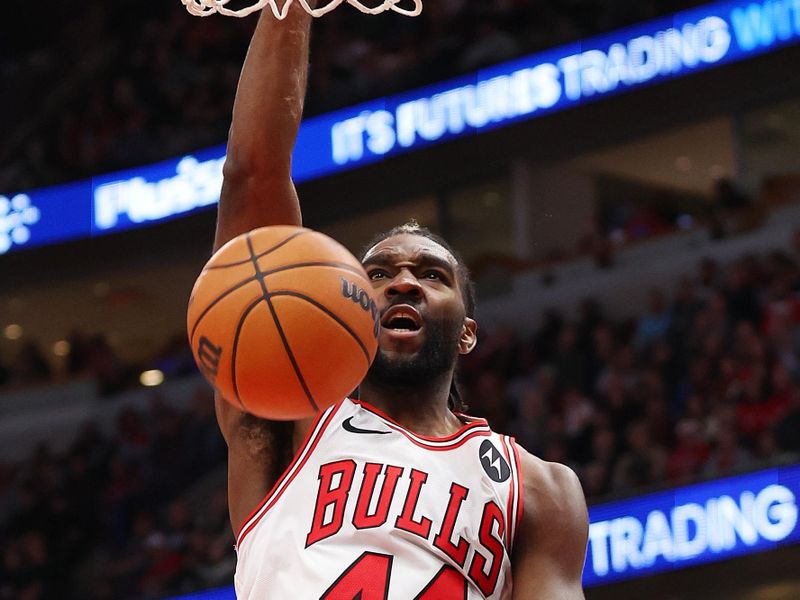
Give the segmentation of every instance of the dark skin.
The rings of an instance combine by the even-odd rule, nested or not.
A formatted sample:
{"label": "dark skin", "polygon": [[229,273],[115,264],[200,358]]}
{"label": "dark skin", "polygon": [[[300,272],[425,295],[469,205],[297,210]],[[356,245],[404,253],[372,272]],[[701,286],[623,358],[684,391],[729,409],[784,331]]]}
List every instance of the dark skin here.
{"label": "dark skin", "polygon": [[[477,324],[473,319],[466,317],[459,278],[456,274],[458,265],[450,253],[427,237],[404,234],[388,238],[372,248],[365,256],[364,265],[375,290],[379,310],[382,315],[394,298],[409,298],[425,321],[456,315],[463,323],[458,341],[458,354],[470,353],[477,343]],[[463,424],[448,408],[447,401],[455,368],[455,362],[452,367],[430,381],[406,387],[382,385],[368,377],[359,388],[361,398],[385,412],[411,430],[423,435],[444,437],[454,432]],[[380,352],[389,360],[409,360],[422,348],[427,332],[424,326],[412,336],[397,336],[390,329],[382,328],[379,337]],[[430,402],[431,398],[444,399],[444,402]]]}
{"label": "dark skin", "polygon": [[[215,250],[242,232],[269,225],[302,225],[300,206],[291,177],[291,156],[301,117],[306,84],[310,17],[295,5],[286,20],[278,24],[267,10],[261,14],[241,75],[234,106],[215,241]],[[520,448],[524,493],[523,516],[513,551],[514,600],[529,599],[575,600],[583,598],[581,578],[588,536],[588,517],[582,489],[575,474],[566,466],[542,461]],[[382,327],[378,347],[389,361],[410,361],[420,349],[427,332],[425,324],[437,319],[458,319],[463,323],[456,343],[458,354],[469,354],[477,343],[477,323],[467,316],[455,259],[445,248],[423,236],[404,233],[382,241],[369,251],[364,260],[382,313],[398,296],[412,298],[424,325],[417,334],[396,334]],[[218,421],[229,450],[228,491],[231,522],[235,532],[276,481],[304,439],[312,420],[282,423],[264,421],[245,414],[218,396],[215,401]],[[448,436],[464,425],[448,408],[449,386],[456,366],[454,360],[450,369],[421,384],[407,387],[387,386],[367,377],[360,387],[361,397],[415,433],[430,436]]]}

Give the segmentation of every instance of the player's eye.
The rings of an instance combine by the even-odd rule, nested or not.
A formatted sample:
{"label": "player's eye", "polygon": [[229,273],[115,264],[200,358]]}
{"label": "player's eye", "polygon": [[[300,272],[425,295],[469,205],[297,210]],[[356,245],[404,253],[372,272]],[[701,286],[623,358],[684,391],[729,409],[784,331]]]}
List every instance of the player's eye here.
{"label": "player's eye", "polygon": [[387,276],[386,272],[378,269],[375,269],[368,272],[368,278],[372,281],[383,279]]}
{"label": "player's eye", "polygon": [[423,277],[424,279],[444,281],[445,279],[444,275],[438,271],[430,270],[423,273]]}

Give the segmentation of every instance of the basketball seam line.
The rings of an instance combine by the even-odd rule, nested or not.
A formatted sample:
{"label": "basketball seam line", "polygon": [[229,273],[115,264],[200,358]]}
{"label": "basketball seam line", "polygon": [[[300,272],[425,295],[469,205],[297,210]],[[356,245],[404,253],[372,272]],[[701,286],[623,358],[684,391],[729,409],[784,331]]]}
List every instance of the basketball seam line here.
{"label": "basketball seam line", "polygon": [[240,261],[207,267],[206,270],[215,270],[233,267],[236,266],[240,266],[263,257],[273,252],[299,236],[310,232],[307,230],[302,230],[293,234],[286,239],[258,255],[255,255],[248,235],[248,247],[251,254],[251,258]]}
{"label": "basketball seam line", "polygon": [[263,300],[265,300],[270,310],[274,323],[281,338],[285,350],[297,377],[306,395],[308,400],[315,412],[319,412],[319,408],[310,391],[290,347],[284,331],[280,323],[275,307],[271,301],[264,277],[259,268],[256,255],[253,248],[250,233],[247,233],[246,240],[257,278],[261,286],[263,294]]}
{"label": "basketball seam line", "polygon": [[195,334],[199,325],[202,320],[210,311],[216,305],[233,292],[250,283],[257,280],[255,276],[253,276],[238,283],[234,286],[224,291],[209,305],[202,312],[193,325],[190,337],[190,344],[193,344]]}
{"label": "basketball seam line", "polygon": [[240,397],[238,387],[236,372],[236,356],[238,348],[238,343],[242,328],[247,317],[252,311],[263,299],[259,298],[249,305],[240,318],[237,327],[233,343],[231,363],[231,376],[234,394],[237,401],[245,412],[249,412]]}
{"label": "basketball seam line", "polygon": [[297,268],[323,267],[338,268],[349,271],[362,276],[364,275],[363,270],[359,269],[347,264],[330,261],[307,261],[309,262],[294,263],[266,271],[260,272],[265,277],[273,274],[283,272]]}
{"label": "basketball seam line", "polygon": [[[295,263],[259,273],[265,277],[272,274],[289,271],[295,269],[303,268],[320,267],[339,268],[350,271],[359,275],[364,275],[361,271],[349,265],[343,263],[329,262],[309,262],[305,263]],[[210,305],[206,307],[194,323],[190,336],[190,344],[193,344],[195,333],[200,323],[210,310],[230,294],[247,284],[252,282],[257,281],[257,276],[252,276],[221,293]]]}
{"label": "basketball seam line", "polygon": [[269,297],[284,296],[288,296],[297,298],[307,302],[319,309],[331,318],[351,335],[358,344],[363,352],[369,364],[370,360],[369,352],[357,333],[352,330],[347,323],[326,307],[312,298],[301,293],[287,290],[270,292]]}

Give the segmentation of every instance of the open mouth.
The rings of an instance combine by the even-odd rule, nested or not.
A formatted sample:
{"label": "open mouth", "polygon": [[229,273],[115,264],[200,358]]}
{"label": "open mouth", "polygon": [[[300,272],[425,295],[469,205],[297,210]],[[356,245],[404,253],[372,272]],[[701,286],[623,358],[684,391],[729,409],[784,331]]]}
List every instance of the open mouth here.
{"label": "open mouth", "polygon": [[397,305],[388,309],[381,320],[381,324],[383,328],[397,332],[414,332],[419,331],[422,327],[422,319],[417,310],[408,305]]}

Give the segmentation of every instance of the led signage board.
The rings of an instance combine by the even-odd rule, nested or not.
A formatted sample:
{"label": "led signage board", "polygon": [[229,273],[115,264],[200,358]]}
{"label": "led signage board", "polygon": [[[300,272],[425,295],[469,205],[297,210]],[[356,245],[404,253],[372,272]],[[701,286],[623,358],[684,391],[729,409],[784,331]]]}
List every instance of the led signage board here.
{"label": "led signage board", "polygon": [[[301,182],[370,164],[394,155],[577,106],[590,101],[765,53],[800,40],[800,0],[735,0],[706,5],[586,40],[507,62],[453,80],[358,105],[305,120],[300,130],[294,158],[294,179]],[[124,230],[182,216],[218,202],[225,148],[221,146],[165,162],[98,177],[79,183],[0,197],[0,254],[10,250]]]}
{"label": "led signage board", "polygon": [[713,481],[617,502],[591,507],[589,544],[584,574],[584,585],[591,586],[716,561],[775,548],[780,545],[800,541],[800,527],[798,523],[798,497],[800,493],[800,465]]}
{"label": "led signage board", "polygon": [[[590,532],[583,580],[585,587],[590,587],[768,550],[800,541],[800,524],[798,520],[798,501],[800,497],[800,465],[771,469],[590,507]],[[231,587],[181,597],[175,600],[234,600],[235,596]]]}

